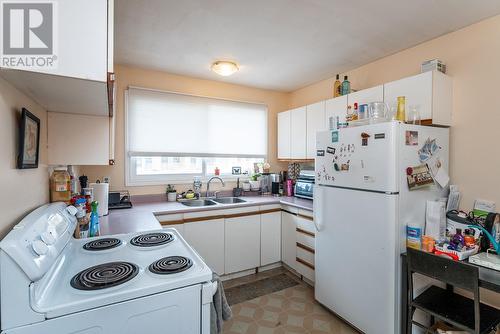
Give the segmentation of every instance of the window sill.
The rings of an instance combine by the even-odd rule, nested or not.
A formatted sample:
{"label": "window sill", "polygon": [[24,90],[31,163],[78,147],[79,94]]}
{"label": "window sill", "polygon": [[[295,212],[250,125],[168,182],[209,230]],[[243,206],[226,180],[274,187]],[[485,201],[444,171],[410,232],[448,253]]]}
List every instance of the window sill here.
{"label": "window sill", "polygon": [[[157,180],[126,180],[126,186],[136,187],[143,186],[157,186],[162,185],[164,186],[168,184],[176,185],[187,184],[192,184],[195,179],[191,178],[189,179],[175,179],[167,180],[169,179]],[[236,175],[231,175],[229,176],[218,176],[225,182],[236,182],[239,177],[241,182],[249,179],[249,176],[243,175],[238,176]],[[201,178],[202,183],[205,185],[212,176],[208,177]]]}

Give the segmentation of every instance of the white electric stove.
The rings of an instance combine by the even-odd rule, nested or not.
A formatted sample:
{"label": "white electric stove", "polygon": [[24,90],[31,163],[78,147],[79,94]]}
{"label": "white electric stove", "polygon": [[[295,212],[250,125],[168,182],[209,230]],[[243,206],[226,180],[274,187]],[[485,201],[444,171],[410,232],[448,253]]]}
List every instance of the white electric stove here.
{"label": "white electric stove", "polygon": [[164,334],[209,333],[210,315],[210,304],[217,285],[212,283],[212,271],[173,228],[132,234],[125,234],[77,240],[72,237],[76,222],[73,209],[60,202],[40,207],[25,218],[0,242],[0,321],[1,333],[24,334],[44,333],[59,334],[135,333]]}

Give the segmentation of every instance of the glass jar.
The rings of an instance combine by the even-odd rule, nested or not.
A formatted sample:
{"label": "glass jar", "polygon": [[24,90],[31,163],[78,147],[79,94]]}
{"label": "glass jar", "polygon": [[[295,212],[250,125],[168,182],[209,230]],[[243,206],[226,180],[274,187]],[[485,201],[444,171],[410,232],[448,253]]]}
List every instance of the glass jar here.
{"label": "glass jar", "polygon": [[50,178],[50,198],[51,202],[58,202],[60,201],[69,203],[71,199],[71,181],[70,176],[68,172],[65,167],[56,167],[53,172]]}

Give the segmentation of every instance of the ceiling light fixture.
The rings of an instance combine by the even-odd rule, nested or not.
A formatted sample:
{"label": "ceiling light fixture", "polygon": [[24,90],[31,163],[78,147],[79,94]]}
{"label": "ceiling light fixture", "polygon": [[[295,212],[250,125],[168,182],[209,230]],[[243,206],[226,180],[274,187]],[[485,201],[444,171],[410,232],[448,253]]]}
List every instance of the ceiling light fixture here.
{"label": "ceiling light fixture", "polygon": [[213,63],[211,67],[212,71],[222,76],[229,76],[233,74],[239,70],[239,68],[237,64],[233,62],[227,61],[217,61]]}

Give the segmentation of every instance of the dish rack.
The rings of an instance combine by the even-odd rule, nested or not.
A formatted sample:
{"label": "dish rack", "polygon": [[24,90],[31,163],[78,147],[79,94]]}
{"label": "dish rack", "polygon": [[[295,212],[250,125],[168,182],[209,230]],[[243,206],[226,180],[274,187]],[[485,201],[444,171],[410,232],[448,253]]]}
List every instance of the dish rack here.
{"label": "dish rack", "polygon": [[451,250],[441,246],[436,245],[434,253],[437,255],[445,255],[450,257],[455,260],[459,261],[467,259],[468,257],[477,253],[479,249],[479,245],[475,245],[474,248],[467,250],[461,251]]}

